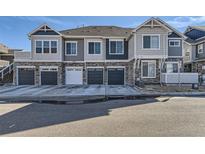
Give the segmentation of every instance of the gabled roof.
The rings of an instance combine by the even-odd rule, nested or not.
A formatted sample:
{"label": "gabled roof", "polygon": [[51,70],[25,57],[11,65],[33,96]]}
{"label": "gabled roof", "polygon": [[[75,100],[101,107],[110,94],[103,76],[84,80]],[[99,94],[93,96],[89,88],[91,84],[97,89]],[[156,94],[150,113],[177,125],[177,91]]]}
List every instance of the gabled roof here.
{"label": "gabled roof", "polygon": [[126,28],[114,26],[85,26],[87,27],[83,27],[72,29],[70,29],[61,31],[59,32],[65,36],[102,36],[106,37],[108,36],[119,37],[128,37],[131,33],[133,29],[134,28]]}
{"label": "gabled roof", "polygon": [[43,32],[53,31],[59,35],[61,35],[59,32],[51,28],[49,28],[51,27],[46,24],[43,24],[41,25],[37,28],[33,30],[33,31],[28,34],[29,37],[39,31],[45,31]]}
{"label": "gabled roof", "polygon": [[134,32],[141,28],[143,26],[151,22],[152,23],[156,23],[163,26],[165,28],[176,33],[178,35],[182,37],[182,38],[186,38],[187,37],[180,32],[165,22],[159,18],[151,17],[151,18],[147,20],[143,23],[137,27],[133,30]]}

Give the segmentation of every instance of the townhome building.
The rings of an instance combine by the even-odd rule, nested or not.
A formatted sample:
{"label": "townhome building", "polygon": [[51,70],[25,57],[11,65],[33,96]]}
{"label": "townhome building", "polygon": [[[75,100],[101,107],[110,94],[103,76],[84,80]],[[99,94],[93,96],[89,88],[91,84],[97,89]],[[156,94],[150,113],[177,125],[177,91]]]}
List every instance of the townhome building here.
{"label": "townhome building", "polygon": [[21,52],[15,53],[14,74],[14,85],[62,85],[77,84],[81,85],[85,84],[126,85],[134,85],[139,81],[143,82],[147,84],[161,83],[165,82],[166,74],[169,73],[178,73],[183,72],[183,48],[185,36],[159,18],[151,18],[135,28],[126,28],[114,26],[87,26],[78,28],[59,31],[54,30],[47,24],[42,25],[33,31],[29,33],[29,38],[31,42],[31,52]]}
{"label": "townhome building", "polygon": [[186,34],[187,38],[184,43],[185,43],[184,50],[185,54],[184,59],[185,71],[190,72],[198,72],[200,76],[202,82],[205,82],[205,26],[189,26],[186,30],[184,34],[185,36]]}

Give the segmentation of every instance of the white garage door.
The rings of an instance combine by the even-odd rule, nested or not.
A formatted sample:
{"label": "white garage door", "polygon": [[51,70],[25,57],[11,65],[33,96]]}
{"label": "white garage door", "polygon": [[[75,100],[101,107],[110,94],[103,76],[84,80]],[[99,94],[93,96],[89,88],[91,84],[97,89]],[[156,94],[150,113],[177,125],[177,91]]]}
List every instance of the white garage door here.
{"label": "white garage door", "polygon": [[79,67],[77,68],[66,68],[66,74],[65,81],[66,79],[66,84],[83,84],[83,68]]}

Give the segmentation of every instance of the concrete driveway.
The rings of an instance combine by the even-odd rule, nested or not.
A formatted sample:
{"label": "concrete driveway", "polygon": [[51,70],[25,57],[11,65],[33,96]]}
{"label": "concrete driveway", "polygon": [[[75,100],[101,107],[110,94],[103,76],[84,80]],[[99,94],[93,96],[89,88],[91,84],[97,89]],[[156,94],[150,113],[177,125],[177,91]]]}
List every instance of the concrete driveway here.
{"label": "concrete driveway", "polygon": [[83,86],[79,85],[64,85],[62,86],[4,86],[0,87],[0,98],[1,100],[8,99],[14,99],[21,98],[22,101],[25,97],[25,100],[32,99],[44,99],[48,98],[52,99],[67,98],[92,97],[110,96],[123,96],[136,95],[140,91],[135,88],[128,86],[119,86],[99,85],[87,85]]}
{"label": "concrete driveway", "polygon": [[114,100],[100,103],[77,105],[60,105],[19,102],[20,103],[0,102],[0,135],[5,136],[81,136],[155,136],[205,136],[205,98],[195,97],[181,97],[183,98],[175,97],[170,98],[166,98],[127,100]]}

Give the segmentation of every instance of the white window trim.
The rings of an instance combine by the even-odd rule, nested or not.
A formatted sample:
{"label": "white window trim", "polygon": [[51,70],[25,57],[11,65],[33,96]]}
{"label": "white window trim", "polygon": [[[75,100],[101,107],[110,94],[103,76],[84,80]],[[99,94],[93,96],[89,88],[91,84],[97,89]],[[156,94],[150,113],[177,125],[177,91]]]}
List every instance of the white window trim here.
{"label": "white window trim", "polygon": [[[198,44],[197,47],[197,52],[198,54],[202,54],[203,52],[203,44]],[[199,46],[202,46],[202,52],[199,52]]]}
{"label": "white window trim", "polygon": [[[174,39],[170,39],[169,42],[169,47],[180,47],[181,45],[181,41],[179,40]],[[176,45],[171,45],[171,42],[178,42],[180,44]]]}
{"label": "white window trim", "polygon": [[[44,55],[51,54],[57,54],[58,52],[58,40],[37,40],[39,39],[35,40],[35,46],[34,44],[35,48],[35,54],[46,54]],[[55,53],[51,53],[51,41],[56,41],[57,43],[57,52]],[[42,45],[41,43],[42,52],[41,53],[37,53],[36,50],[36,43],[37,41],[41,41]],[[44,53],[44,43],[43,42],[45,41],[49,41],[49,53]]]}
{"label": "white window trim", "polygon": [[[160,34],[142,34],[142,49],[145,50],[160,50]],[[144,36],[158,36],[159,38],[159,48],[144,48]]]}
{"label": "white window trim", "polygon": [[[58,71],[58,66],[40,66],[40,73],[42,71]],[[51,70],[54,69],[56,70]],[[47,70],[45,70],[45,69],[46,69]]]}
{"label": "white window trim", "polygon": [[[142,60],[141,63],[141,78],[146,79],[146,78],[149,79],[156,78],[156,73],[157,69],[156,64],[156,60]],[[147,63],[151,62],[150,63],[154,63],[155,67],[154,77],[151,77],[147,76],[149,77],[144,77],[143,74],[143,63],[145,62],[149,62]],[[149,63],[148,65],[149,68]],[[149,74],[148,73],[148,75],[149,75]]]}
{"label": "white window trim", "polygon": [[[91,41],[93,40],[89,40],[88,42],[87,40],[87,54],[90,55],[102,55],[102,41],[95,40]],[[100,43],[100,54],[95,54],[97,53],[91,54],[89,52],[89,43]],[[94,53],[95,51],[95,45],[94,47]]]}
{"label": "white window trim", "polygon": [[[179,62],[165,62],[165,64],[177,64],[178,68],[178,72],[176,73],[180,73],[180,67]],[[173,74],[175,72],[171,73],[170,73],[164,72],[168,74]],[[166,69],[167,71],[167,68]]]}
{"label": "white window trim", "polygon": [[[109,39],[109,55],[124,55],[124,44],[124,39]],[[121,41],[122,43],[122,50],[123,52],[121,53],[111,53],[111,41]]]}
{"label": "white window trim", "polygon": [[[68,56],[77,56],[78,54],[78,41],[65,41],[65,55]],[[67,51],[67,43],[75,43],[76,45],[76,54],[68,54]]]}

